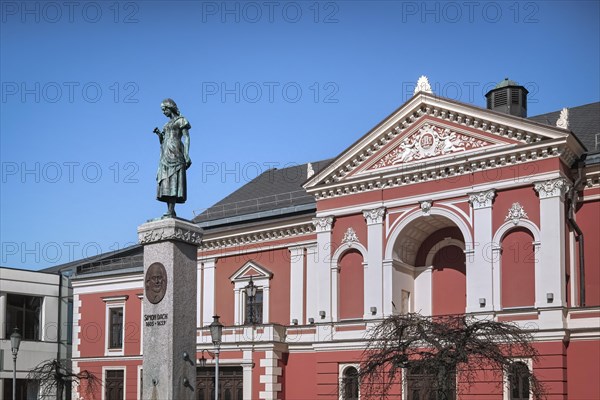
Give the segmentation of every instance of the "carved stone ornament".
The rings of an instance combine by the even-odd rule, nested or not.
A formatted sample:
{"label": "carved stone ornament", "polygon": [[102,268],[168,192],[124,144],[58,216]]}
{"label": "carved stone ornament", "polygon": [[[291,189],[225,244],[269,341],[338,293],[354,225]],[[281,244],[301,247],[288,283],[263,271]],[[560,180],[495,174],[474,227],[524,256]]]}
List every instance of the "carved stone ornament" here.
{"label": "carved stone ornament", "polygon": [[469,201],[474,209],[477,209],[491,207],[493,200],[495,196],[495,189],[490,189],[490,190],[469,194]]}
{"label": "carved stone ornament", "polygon": [[413,95],[421,91],[428,93],[433,93],[427,77],[423,75],[418,79]]}
{"label": "carved stone ornament", "polygon": [[307,166],[307,179],[309,179],[316,174],[315,173],[312,163],[308,163]]}
{"label": "carved stone ornament", "polygon": [[359,240],[356,233],[352,227],[349,227],[345,233],[342,239],[342,243],[348,243],[350,244],[355,242],[359,242]]}
{"label": "carved stone ornament", "polygon": [[379,208],[368,210],[364,210],[363,213],[364,218],[365,218],[368,225],[373,224],[379,224],[383,222],[383,217],[385,214],[385,207],[381,207]]}
{"label": "carved stone ornament", "polygon": [[569,112],[567,108],[563,108],[560,113],[559,119],[557,120],[556,125],[557,127],[565,129],[569,129]]}
{"label": "carved stone ornament", "polygon": [[157,304],[164,298],[167,287],[167,275],[165,267],[161,263],[155,262],[148,267],[145,277],[145,295],[149,302],[153,304]]}
{"label": "carved stone ornament", "polygon": [[566,179],[562,178],[556,178],[558,179],[549,180],[541,182],[536,182],[534,185],[534,189],[538,192],[540,199],[543,199],[553,197],[562,197],[568,191],[569,187]]}
{"label": "carved stone ornament", "polygon": [[138,240],[140,244],[146,244],[170,240],[183,242],[195,245],[200,245],[203,237],[201,229],[191,222],[174,218],[169,218],[149,222],[138,227]]}
{"label": "carved stone ornament", "polygon": [[433,202],[431,200],[427,200],[425,201],[421,201],[420,203],[420,207],[424,215],[426,216],[430,215],[430,212],[432,205]]}
{"label": "carved stone ornament", "polygon": [[330,231],[331,230],[334,218],[332,216],[329,216],[325,217],[313,218],[313,223],[315,226],[317,233],[322,232]]}
{"label": "carved stone ornament", "polygon": [[476,138],[452,131],[447,128],[438,127],[430,124],[425,124],[417,132],[406,138],[397,146],[377,162],[370,169],[372,170],[399,164],[403,164],[428,158],[484,147],[490,143]]}
{"label": "carved stone ornament", "polygon": [[144,232],[139,234],[139,244],[145,244],[168,240],[176,240],[200,245],[202,240],[202,234],[179,228],[174,229],[166,228],[167,227]]}
{"label": "carved stone ornament", "polygon": [[505,221],[509,221],[510,220],[512,221],[515,226],[519,223],[520,219],[527,219],[528,217],[527,213],[525,212],[523,207],[518,202],[514,202],[516,203],[513,203],[508,212],[508,214],[505,219]]}

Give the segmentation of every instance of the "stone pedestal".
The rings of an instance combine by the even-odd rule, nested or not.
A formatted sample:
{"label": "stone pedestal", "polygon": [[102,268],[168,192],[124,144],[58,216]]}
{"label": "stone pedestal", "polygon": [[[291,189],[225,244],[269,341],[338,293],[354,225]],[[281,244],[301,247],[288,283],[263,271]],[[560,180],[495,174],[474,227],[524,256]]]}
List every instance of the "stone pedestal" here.
{"label": "stone pedestal", "polygon": [[197,249],[202,237],[201,229],[191,222],[175,218],[169,218],[149,222],[138,227],[138,235],[140,244],[144,245],[144,293],[142,322],[143,326],[143,398],[153,400],[192,400],[196,398],[196,368],[195,364],[197,331],[196,311],[197,289]]}

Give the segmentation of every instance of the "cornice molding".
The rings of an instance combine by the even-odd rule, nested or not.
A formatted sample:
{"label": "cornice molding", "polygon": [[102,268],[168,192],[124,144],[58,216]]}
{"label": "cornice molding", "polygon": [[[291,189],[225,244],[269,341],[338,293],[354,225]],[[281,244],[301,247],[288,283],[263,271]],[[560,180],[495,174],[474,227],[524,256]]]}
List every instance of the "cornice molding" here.
{"label": "cornice molding", "polygon": [[232,235],[209,239],[205,239],[199,247],[199,251],[206,251],[218,249],[224,249],[239,246],[243,246],[252,244],[263,243],[270,241],[304,236],[315,232],[315,227],[313,222],[303,222],[297,224],[271,228],[249,232],[240,233]]}
{"label": "cornice molding", "polygon": [[562,146],[552,146],[548,142],[525,148],[504,150],[494,154],[472,154],[468,157],[461,157],[460,159],[448,160],[444,163],[439,163],[434,160],[428,163],[417,164],[407,168],[396,168],[392,170],[382,171],[376,174],[362,176],[355,179],[307,189],[307,192],[313,194],[317,200],[333,198],[360,193],[427,182],[438,182],[444,179],[452,179],[460,176],[501,167],[512,166],[558,157],[567,165],[571,165],[575,158],[574,154],[569,152]]}

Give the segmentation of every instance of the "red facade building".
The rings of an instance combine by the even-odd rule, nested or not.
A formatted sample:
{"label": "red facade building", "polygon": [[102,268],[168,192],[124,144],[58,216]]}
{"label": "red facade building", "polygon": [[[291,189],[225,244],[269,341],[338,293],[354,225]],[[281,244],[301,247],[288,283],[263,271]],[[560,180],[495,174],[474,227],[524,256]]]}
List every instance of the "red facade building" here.
{"label": "red facade building", "polygon": [[[206,366],[198,368],[196,398],[211,399],[214,379],[213,347],[207,326],[217,314],[225,326],[221,351],[221,399],[355,399],[361,397],[356,377],[369,328],[388,315],[415,312],[425,315],[471,314],[500,321],[511,321],[533,331],[540,361],[522,360],[545,384],[549,399],[600,399],[600,151],[600,102],[526,119],[526,89],[506,80],[488,94],[488,109],[437,97],[424,86],[412,98],[332,160],[266,171],[194,219],[206,231],[198,253],[197,316],[197,361],[206,359]],[[73,366],[94,371],[106,381],[96,399],[141,399],[143,267],[139,245],[89,263],[78,263],[73,281],[74,301]],[[518,399],[530,398],[508,384],[506,371],[492,371],[470,388],[463,388],[460,399]],[[412,400],[416,381],[404,375],[392,397]],[[245,289],[251,280],[258,290],[250,300]]]}

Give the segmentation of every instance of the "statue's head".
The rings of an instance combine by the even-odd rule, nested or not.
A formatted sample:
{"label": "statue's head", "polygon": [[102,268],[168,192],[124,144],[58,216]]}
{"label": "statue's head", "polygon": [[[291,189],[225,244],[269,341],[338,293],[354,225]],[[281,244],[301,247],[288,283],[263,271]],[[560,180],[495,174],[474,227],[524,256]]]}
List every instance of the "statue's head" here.
{"label": "statue's head", "polygon": [[173,99],[168,98],[164,100],[163,100],[161,104],[161,108],[167,108],[172,111],[175,115],[179,115],[180,114],[177,106]]}

